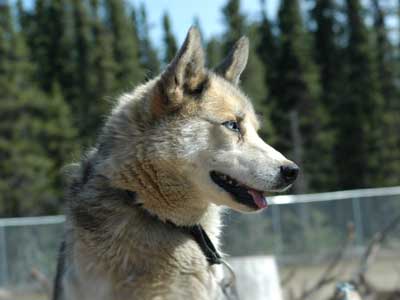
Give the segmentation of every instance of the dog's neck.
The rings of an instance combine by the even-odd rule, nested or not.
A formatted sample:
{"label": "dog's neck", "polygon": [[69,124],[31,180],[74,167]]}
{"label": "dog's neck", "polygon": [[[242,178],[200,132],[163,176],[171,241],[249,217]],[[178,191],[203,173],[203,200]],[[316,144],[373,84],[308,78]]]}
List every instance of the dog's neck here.
{"label": "dog's neck", "polygon": [[[126,190],[112,187],[110,180],[93,169],[90,163],[81,165],[77,171],[75,179],[71,182],[68,197],[69,208],[68,213],[77,227],[76,236],[79,236],[81,241],[89,255],[98,255],[98,262],[103,262],[109,269],[113,266],[126,266],[126,270],[113,270],[117,273],[121,273],[122,277],[129,273],[129,266],[136,263],[137,251],[150,252],[156,252],[159,247],[165,247],[170,248],[171,253],[175,253],[176,247],[180,248],[182,241],[182,232],[190,239],[195,240],[179,228],[179,226],[173,227],[169,222],[165,222],[157,215],[158,211],[149,211],[143,204],[147,199],[141,199],[139,193],[136,200],[132,200]],[[197,220],[197,225],[201,225],[218,251],[219,247],[220,219],[220,208],[214,204],[208,203],[203,210],[197,210],[198,215],[186,220]],[[164,219],[173,222],[173,214],[164,213]],[[140,246],[132,241],[145,241],[144,246]],[[187,209],[191,208],[188,202]]]}
{"label": "dog's neck", "polygon": [[143,207],[143,204],[138,202],[137,195],[135,192],[129,191],[125,191],[125,193],[122,192],[121,195],[126,194],[122,197],[126,197],[128,203],[135,205],[140,208],[151,217],[157,220],[166,224],[166,225],[170,225],[192,236],[192,238],[196,241],[206,258],[210,265],[220,264],[222,258],[215,246],[213,242],[208,235],[201,224],[202,223],[208,223],[201,220],[194,225],[186,226],[180,226],[168,220],[161,220],[155,215],[150,214],[147,209]]}
{"label": "dog's neck", "polygon": [[138,197],[137,201],[151,214],[157,217],[162,221],[169,221],[179,226],[190,226],[198,224],[209,224],[209,218],[219,218],[218,208],[202,197],[202,193],[195,188],[188,177],[184,174],[179,172],[182,168],[179,167],[179,162],[161,161],[149,161],[142,161],[122,167],[120,172],[112,180],[112,184],[116,187],[136,193]]}

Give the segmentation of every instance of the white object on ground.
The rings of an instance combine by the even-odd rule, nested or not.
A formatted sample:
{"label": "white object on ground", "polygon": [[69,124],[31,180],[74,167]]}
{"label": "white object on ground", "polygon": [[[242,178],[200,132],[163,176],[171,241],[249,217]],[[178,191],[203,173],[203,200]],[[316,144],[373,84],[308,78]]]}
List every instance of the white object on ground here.
{"label": "white object on ground", "polygon": [[274,256],[247,256],[245,257],[235,257],[227,259],[227,260],[234,270],[236,275],[236,284],[240,300],[282,300],[282,291],[280,286],[280,282],[277,265]]}

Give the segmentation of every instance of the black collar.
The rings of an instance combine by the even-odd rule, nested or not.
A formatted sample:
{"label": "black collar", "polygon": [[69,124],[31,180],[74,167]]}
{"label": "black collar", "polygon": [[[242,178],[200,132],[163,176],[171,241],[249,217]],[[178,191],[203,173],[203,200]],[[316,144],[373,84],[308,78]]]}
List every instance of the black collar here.
{"label": "black collar", "polygon": [[219,264],[221,264],[221,256],[218,252],[207,234],[201,225],[192,225],[194,226],[182,227],[182,228],[192,235],[193,238],[197,243],[201,249],[207,260],[210,265]]}
{"label": "black collar", "polygon": [[[178,228],[191,235],[198,245],[202,251],[208,261],[209,265],[221,264],[222,258],[218,251],[216,249],[211,240],[202,226],[198,224],[191,226],[179,226],[169,220],[167,223],[177,228]],[[125,191],[125,195],[126,194],[130,203],[139,206],[141,205],[137,201],[136,193],[131,191]]]}

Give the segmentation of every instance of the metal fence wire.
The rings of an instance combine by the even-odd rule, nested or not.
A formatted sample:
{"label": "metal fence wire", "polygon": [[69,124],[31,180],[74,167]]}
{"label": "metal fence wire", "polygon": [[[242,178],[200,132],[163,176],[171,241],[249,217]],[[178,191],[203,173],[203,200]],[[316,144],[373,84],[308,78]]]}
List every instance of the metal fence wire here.
{"label": "metal fence wire", "polygon": [[[272,206],[261,214],[246,214],[230,213],[226,217],[224,232],[224,252],[234,256],[253,255],[274,255],[280,263],[287,264],[308,261],[315,263],[320,262],[333,253],[337,247],[346,237],[349,222],[354,224],[355,238],[353,247],[354,251],[361,251],[375,232],[379,231],[386,223],[400,213],[400,187],[369,189],[305,195],[286,195],[271,197],[267,200]],[[32,272],[36,270],[43,274],[48,278],[53,278],[56,266],[57,251],[63,234],[64,216],[59,216],[43,217],[0,219],[0,289],[38,289],[38,284],[32,277]],[[400,247],[399,230],[383,246],[385,253],[396,255]]]}

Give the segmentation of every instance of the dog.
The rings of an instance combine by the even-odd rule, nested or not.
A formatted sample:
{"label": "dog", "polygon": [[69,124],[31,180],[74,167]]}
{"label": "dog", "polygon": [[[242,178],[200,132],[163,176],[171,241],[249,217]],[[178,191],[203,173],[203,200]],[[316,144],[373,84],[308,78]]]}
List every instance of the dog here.
{"label": "dog", "polygon": [[67,168],[66,213],[65,237],[60,250],[53,300],[59,300],[204,299],[226,299],[219,283],[221,257],[219,239],[221,228],[221,212],[224,206],[240,212],[254,212],[267,208],[266,193],[280,191],[292,185],[300,168],[262,140],[257,133],[260,123],[249,99],[239,88],[239,80],[248,60],[249,42],[245,36],[239,39],[224,61],[212,71],[205,68],[205,56],[198,30],[192,27],[177,55],[159,76],[121,96],[106,121],[95,147],[79,162]]}

